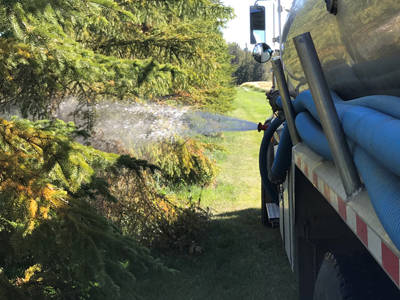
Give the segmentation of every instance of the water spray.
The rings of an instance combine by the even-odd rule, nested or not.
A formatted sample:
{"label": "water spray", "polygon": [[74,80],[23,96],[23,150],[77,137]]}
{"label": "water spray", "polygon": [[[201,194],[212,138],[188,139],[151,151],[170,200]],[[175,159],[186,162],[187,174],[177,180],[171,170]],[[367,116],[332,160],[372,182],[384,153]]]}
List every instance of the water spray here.
{"label": "water spray", "polygon": [[[266,122],[264,125],[227,116],[200,111],[194,111],[187,107],[173,107],[164,105],[154,104],[123,103],[119,102],[106,101],[97,104],[93,107],[95,114],[95,119],[93,129],[95,136],[107,141],[117,141],[123,146],[128,149],[137,148],[162,141],[172,141],[178,137],[186,137],[198,135],[212,136],[222,132],[264,130],[267,128]],[[77,100],[70,98],[61,103],[60,107],[57,113],[56,117],[66,121],[74,121],[78,127],[85,122],[74,119],[73,114],[79,104]]]}

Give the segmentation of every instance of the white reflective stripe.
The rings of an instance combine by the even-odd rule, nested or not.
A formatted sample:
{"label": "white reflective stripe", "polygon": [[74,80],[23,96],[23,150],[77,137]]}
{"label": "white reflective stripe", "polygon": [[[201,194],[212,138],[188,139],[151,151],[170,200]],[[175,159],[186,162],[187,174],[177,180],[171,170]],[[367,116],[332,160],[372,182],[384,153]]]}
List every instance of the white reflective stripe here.
{"label": "white reflective stripe", "polygon": [[368,248],[371,253],[378,262],[382,265],[382,255],[381,240],[377,234],[372,230],[371,230],[369,226],[367,226],[368,242]]}
{"label": "white reflective stripe", "polygon": [[347,223],[352,230],[357,234],[356,216],[355,212],[348,206],[346,205]]}
{"label": "white reflective stripe", "polygon": [[331,204],[338,213],[339,208],[338,207],[338,201],[336,193],[331,189],[330,190],[330,196]]}
{"label": "white reflective stripe", "polygon": [[323,195],[324,193],[324,181],[323,183],[322,178],[321,180],[317,174],[318,185],[318,189]]}

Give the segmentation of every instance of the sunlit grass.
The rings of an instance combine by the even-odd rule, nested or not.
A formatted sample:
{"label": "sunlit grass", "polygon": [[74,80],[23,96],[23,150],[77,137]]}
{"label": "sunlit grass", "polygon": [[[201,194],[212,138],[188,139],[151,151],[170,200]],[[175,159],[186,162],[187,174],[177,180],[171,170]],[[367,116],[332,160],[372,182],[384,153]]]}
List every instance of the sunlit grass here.
{"label": "sunlit grass", "polygon": [[[170,266],[180,271],[178,274],[160,279],[153,279],[146,284],[144,289],[148,299],[283,299],[288,300],[297,298],[296,284],[282,247],[279,230],[262,227],[260,217],[260,179],[258,167],[258,152],[262,134],[255,131],[251,132],[236,132],[224,133],[224,138],[219,141],[226,151],[215,155],[221,171],[212,186],[206,188],[194,187],[182,192],[182,196],[196,200],[200,199],[202,206],[211,208],[214,214],[204,245],[203,254],[194,256],[184,255],[171,255],[164,257]],[[234,104],[235,110],[230,113],[231,116],[255,122],[264,121],[271,113],[263,92],[248,91],[239,88]]]}
{"label": "sunlit grass", "polygon": [[[260,143],[262,138],[262,134],[255,131],[250,131],[246,132],[230,132],[224,133],[224,138],[221,144],[226,150],[225,157],[218,162],[221,169],[216,181],[215,187],[209,188],[203,191],[202,200],[203,205],[212,207],[217,213],[221,213],[234,210],[259,207],[260,197],[260,179],[258,167],[258,152]],[[249,91],[239,88],[234,106],[237,108],[229,114],[234,117],[248,120],[256,123],[264,121],[271,113],[264,94],[259,92]]]}

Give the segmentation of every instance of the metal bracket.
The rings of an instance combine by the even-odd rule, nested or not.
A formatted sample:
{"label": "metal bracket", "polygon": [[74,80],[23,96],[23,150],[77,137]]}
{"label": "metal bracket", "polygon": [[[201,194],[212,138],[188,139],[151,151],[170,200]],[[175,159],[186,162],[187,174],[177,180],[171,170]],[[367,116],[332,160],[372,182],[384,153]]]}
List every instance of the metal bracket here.
{"label": "metal bracket", "polygon": [[296,129],[295,124],[295,113],[291,101],[289,91],[285,77],[283,67],[280,58],[276,58],[272,60],[272,64],[278,87],[282,101],[282,105],[286,120],[292,142],[293,146],[297,144],[301,141]]}
{"label": "metal bracket", "polygon": [[345,136],[326,80],[310,33],[308,32],[294,38],[293,40],[312,95],[323,130],[327,138],[334,162],[339,172],[347,196],[353,196],[361,190],[361,182],[351,155]]}
{"label": "metal bracket", "polygon": [[279,43],[280,41],[280,37],[279,36],[277,37],[273,37],[272,40],[274,43],[277,42]]}

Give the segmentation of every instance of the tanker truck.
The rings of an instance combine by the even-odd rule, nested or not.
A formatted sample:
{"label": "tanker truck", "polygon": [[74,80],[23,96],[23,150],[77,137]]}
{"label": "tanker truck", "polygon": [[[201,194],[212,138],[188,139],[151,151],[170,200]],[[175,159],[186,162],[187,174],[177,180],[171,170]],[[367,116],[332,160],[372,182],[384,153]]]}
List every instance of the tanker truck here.
{"label": "tanker truck", "polygon": [[[262,182],[261,213],[263,223],[269,225],[279,224],[283,245],[292,269],[297,275],[300,299],[386,299],[400,299],[400,81],[400,0],[294,0],[285,23],[273,40],[280,45],[271,47],[259,39],[265,29],[264,9],[257,2],[250,8],[251,38],[257,42],[252,55],[260,64],[272,60],[273,86],[267,96],[274,113],[260,128],[264,133],[260,149],[259,165]],[[278,16],[282,11],[280,1],[276,0],[277,8]]]}

